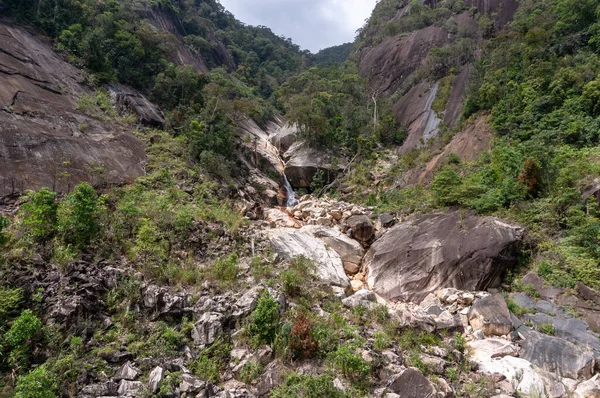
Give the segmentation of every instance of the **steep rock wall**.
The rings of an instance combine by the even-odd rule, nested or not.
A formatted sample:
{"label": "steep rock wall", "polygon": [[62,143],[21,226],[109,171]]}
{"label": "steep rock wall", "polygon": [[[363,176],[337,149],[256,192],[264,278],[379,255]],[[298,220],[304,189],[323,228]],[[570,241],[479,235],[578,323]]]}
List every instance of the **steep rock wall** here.
{"label": "steep rock wall", "polygon": [[143,144],[130,133],[125,126],[91,117],[77,110],[77,101],[82,95],[91,94],[91,90],[84,85],[84,79],[76,68],[61,60],[53,51],[49,44],[24,28],[0,22],[0,196],[20,192],[26,189],[36,189],[45,186],[64,192],[80,181],[94,182],[99,177],[88,171],[88,166],[100,166],[106,170],[102,178],[107,182],[116,183],[129,181],[144,173],[145,152]]}

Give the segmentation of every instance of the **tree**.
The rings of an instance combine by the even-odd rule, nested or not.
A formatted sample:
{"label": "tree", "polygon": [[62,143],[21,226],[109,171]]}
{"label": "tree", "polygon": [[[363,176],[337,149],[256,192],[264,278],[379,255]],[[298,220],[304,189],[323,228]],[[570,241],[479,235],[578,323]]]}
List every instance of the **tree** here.
{"label": "tree", "polygon": [[74,191],[65,198],[60,204],[58,211],[58,222],[57,229],[62,238],[65,243],[73,245],[81,249],[87,247],[90,243],[100,232],[100,217],[103,211],[103,206],[104,198],[97,195],[93,187],[86,183],[81,183],[75,187]]}
{"label": "tree", "polygon": [[38,243],[43,243],[50,239],[55,232],[58,205],[55,200],[56,198],[56,193],[51,191],[47,188],[43,188],[37,192],[32,192],[24,198],[29,201],[22,206],[20,213],[22,217],[22,224],[25,228],[25,233]]}

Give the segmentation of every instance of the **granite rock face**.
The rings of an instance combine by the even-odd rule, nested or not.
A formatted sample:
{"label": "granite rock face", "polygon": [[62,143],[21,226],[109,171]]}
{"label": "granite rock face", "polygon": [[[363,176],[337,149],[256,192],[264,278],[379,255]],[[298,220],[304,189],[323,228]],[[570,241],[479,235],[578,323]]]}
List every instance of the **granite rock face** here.
{"label": "granite rock face", "polygon": [[109,183],[123,183],[132,181],[144,172],[143,166],[146,158],[143,144],[121,123],[103,120],[93,115],[93,112],[84,113],[78,109],[78,100],[84,95],[93,95],[92,91],[84,83],[84,78],[78,70],[58,57],[54,52],[51,45],[24,28],[4,23],[0,23],[0,81],[0,183],[0,196],[21,192],[27,189],[38,189],[45,186],[57,191],[67,191],[82,180],[98,184],[100,177],[89,171],[91,167],[104,169],[102,180]]}
{"label": "granite rock face", "polygon": [[373,244],[365,256],[364,263],[368,273],[368,285],[377,293],[390,300],[419,302],[430,293],[442,288],[451,287],[462,290],[484,290],[498,284],[501,276],[514,259],[513,254],[518,247],[522,237],[522,229],[509,225],[490,217],[480,217],[455,211],[454,212],[426,215],[414,221],[400,224],[391,229]]}

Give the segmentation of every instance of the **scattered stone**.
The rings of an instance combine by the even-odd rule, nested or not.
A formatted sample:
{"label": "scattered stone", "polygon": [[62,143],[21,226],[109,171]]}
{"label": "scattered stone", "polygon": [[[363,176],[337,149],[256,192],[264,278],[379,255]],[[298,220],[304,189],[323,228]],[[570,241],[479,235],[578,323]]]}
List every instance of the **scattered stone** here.
{"label": "scattered stone", "polygon": [[258,396],[260,397],[264,397],[268,395],[272,388],[282,383],[284,375],[287,370],[285,366],[281,361],[277,360],[269,364],[265,369],[261,377],[259,382],[256,387]]}

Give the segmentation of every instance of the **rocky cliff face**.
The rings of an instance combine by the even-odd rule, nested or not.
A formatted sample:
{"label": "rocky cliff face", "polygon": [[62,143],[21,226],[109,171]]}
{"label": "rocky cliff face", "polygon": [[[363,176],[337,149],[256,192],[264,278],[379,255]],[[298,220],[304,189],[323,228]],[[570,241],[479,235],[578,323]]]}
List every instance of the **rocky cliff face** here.
{"label": "rocky cliff face", "polygon": [[57,56],[50,45],[24,28],[0,22],[0,195],[7,195],[27,189],[35,189],[45,186],[64,191],[81,181],[92,181],[98,177],[89,172],[89,166],[105,169],[102,177],[106,182],[119,183],[131,181],[143,173],[145,159],[144,146],[121,124],[98,119],[77,110],[78,99],[82,96],[92,94],[80,72]]}
{"label": "rocky cliff face", "polygon": [[[473,67],[472,63],[477,57],[477,49],[486,36],[499,31],[511,20],[518,7],[517,1],[512,0],[474,1],[467,2],[472,10],[455,13],[445,21],[439,21],[432,25],[406,33],[391,35],[386,32],[392,29],[394,24],[400,24],[412,17],[410,5],[405,2],[398,2],[396,15],[367,34],[370,38],[368,44],[358,50],[357,55],[360,75],[369,79],[373,93],[380,97],[392,97],[394,104],[394,113],[398,122],[408,129],[408,136],[400,150],[402,154],[419,147],[437,135],[442,125],[452,128],[456,126],[460,118]],[[435,52],[446,51],[444,63],[455,56],[452,67],[440,73],[431,69],[436,67]],[[478,21],[482,15],[491,19],[493,25],[484,29]],[[437,7],[437,2],[424,2],[433,8]],[[439,102],[435,110],[433,105],[435,101]],[[459,51],[452,50],[461,47]]]}

